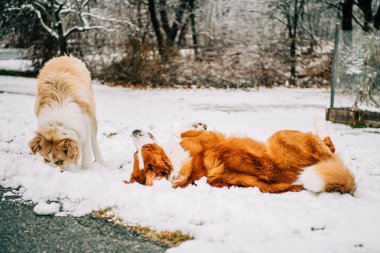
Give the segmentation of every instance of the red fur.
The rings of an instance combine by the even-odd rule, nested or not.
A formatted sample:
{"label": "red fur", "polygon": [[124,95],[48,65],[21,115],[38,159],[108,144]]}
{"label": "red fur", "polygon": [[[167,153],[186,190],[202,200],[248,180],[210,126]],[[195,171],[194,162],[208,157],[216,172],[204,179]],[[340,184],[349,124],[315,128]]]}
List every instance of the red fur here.
{"label": "red fur", "polygon": [[123,181],[126,183],[132,183],[137,182],[141,184],[150,186],[153,185],[153,181],[157,178],[164,178],[168,179],[169,174],[172,172],[173,168],[171,163],[169,159],[162,148],[156,144],[145,144],[141,149],[144,164],[144,168],[140,168],[139,163],[137,150],[134,154],[134,169],[132,173],[129,181]]}
{"label": "red fur", "polygon": [[[183,165],[177,177],[174,181],[173,187],[185,187],[199,179],[205,176],[209,184],[216,187],[232,186],[251,187],[257,187],[263,192],[280,193],[290,191],[303,191],[303,186],[295,183],[305,167],[316,165],[317,171],[325,184],[324,191],[354,192],[355,183],[352,175],[343,165],[340,159],[334,154],[335,148],[329,136],[322,140],[317,136],[311,133],[305,133],[289,130],[278,131],[268,139],[266,143],[262,143],[249,138],[227,137],[219,132],[192,130],[182,133],[181,146],[190,153],[190,160]],[[154,179],[152,175],[163,168],[171,173],[172,167],[170,161],[162,149],[156,144],[147,144],[142,149],[142,154],[144,158],[144,169],[140,170],[138,163],[137,151],[135,155],[134,170],[130,182],[136,181],[143,184],[151,185]],[[150,179],[146,180],[148,173]]]}
{"label": "red fur", "polygon": [[[192,158],[191,163],[183,167],[173,187],[185,187],[201,177],[206,176],[209,184],[216,187],[231,186],[257,187],[263,192],[270,192],[277,193],[289,191],[299,191],[303,189],[303,186],[294,184],[303,168],[310,166],[329,159],[338,159],[334,154],[335,148],[329,136],[323,140],[316,136],[310,133],[303,133],[298,131],[284,130],[276,133],[268,139],[267,143],[261,143],[249,138],[227,137],[219,133],[208,131],[187,131],[181,135],[182,139],[181,144],[184,149],[190,152]],[[345,187],[330,187],[327,191],[335,191],[348,192],[354,190],[354,180],[347,180],[351,182]],[[349,172],[345,177],[353,177]],[[342,170],[340,167],[338,173]]]}

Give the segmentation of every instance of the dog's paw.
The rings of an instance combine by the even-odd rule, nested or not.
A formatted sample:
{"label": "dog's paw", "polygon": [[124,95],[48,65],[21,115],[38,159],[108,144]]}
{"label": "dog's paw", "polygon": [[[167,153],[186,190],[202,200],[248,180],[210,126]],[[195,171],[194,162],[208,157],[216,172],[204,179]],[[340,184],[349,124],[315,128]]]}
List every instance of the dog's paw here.
{"label": "dog's paw", "polygon": [[177,177],[172,180],[171,181],[172,187],[175,188],[181,187],[185,185],[186,183],[186,178],[182,175],[178,175]]}
{"label": "dog's paw", "polygon": [[193,130],[207,130],[207,126],[206,124],[201,122],[196,122],[198,123],[193,123],[192,126]]}

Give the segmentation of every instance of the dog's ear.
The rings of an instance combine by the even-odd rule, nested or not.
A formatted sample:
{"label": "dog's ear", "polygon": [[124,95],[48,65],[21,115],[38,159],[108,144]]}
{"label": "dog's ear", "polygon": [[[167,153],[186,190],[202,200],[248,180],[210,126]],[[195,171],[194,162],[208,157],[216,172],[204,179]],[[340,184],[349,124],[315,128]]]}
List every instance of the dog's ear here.
{"label": "dog's ear", "polygon": [[44,137],[39,133],[37,132],[33,138],[29,142],[29,146],[33,154],[35,154],[41,150],[41,141],[42,141]]}
{"label": "dog's ear", "polygon": [[61,142],[63,146],[62,150],[68,158],[69,159],[75,163],[78,161],[79,157],[79,147],[78,142],[74,140],[69,138],[66,138],[61,141]]}
{"label": "dog's ear", "polygon": [[161,153],[162,161],[165,166],[163,167],[167,168],[162,172],[164,172],[162,176],[168,179],[168,177],[173,170],[173,168],[172,164],[170,160],[163,150],[164,149],[161,149]]}

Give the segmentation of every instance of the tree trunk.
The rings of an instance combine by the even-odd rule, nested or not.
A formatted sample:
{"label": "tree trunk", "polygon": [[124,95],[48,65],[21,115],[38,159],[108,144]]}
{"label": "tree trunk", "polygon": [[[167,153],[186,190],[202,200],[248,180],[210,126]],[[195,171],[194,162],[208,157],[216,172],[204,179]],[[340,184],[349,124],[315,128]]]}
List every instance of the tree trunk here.
{"label": "tree trunk", "polygon": [[160,15],[163,31],[164,29],[166,36],[166,46],[170,47],[174,46],[176,38],[182,22],[183,15],[185,11],[187,2],[189,0],[180,0],[180,4],[179,5],[175,11],[175,19],[172,25],[170,27],[169,22],[169,21],[166,10],[167,9],[166,0],[159,0]]}
{"label": "tree trunk", "polygon": [[156,14],[155,0],[149,0],[148,3],[148,7],[150,15],[151,23],[152,21],[152,26],[156,36],[158,48],[162,60],[166,60],[166,54],[164,53],[163,42],[163,37],[160,29],[160,25],[158,20]]}
{"label": "tree trunk", "polygon": [[173,46],[179,29],[179,27],[182,22],[182,18],[186,8],[186,0],[181,0],[180,3],[180,4],[176,10],[176,17],[174,23],[173,23],[171,28],[170,33],[168,36],[169,44],[170,42]]}
{"label": "tree trunk", "polygon": [[195,8],[195,1],[197,0],[189,0],[190,13],[191,27],[192,33],[193,45],[195,57],[195,59],[198,59],[198,34],[196,30],[195,13],[194,14]]}
{"label": "tree trunk", "polygon": [[[305,0],[300,0],[302,1],[295,0],[294,3],[294,11],[291,24],[289,24],[288,24],[289,36],[289,37],[291,41],[290,46],[291,68],[291,83],[295,85],[297,80],[297,76],[296,69],[297,62],[296,47],[297,47],[296,42],[298,29],[299,21],[300,17],[302,17],[304,10],[304,6]],[[290,17],[288,17],[288,22],[289,23]]]}
{"label": "tree trunk", "polygon": [[141,1],[138,1],[137,8],[137,21],[138,27],[141,31],[143,28],[142,20],[141,7],[141,3],[142,5]]}
{"label": "tree trunk", "polygon": [[353,14],[353,8],[354,0],[345,0],[343,4],[342,15],[342,30],[352,30],[353,28],[352,24]]}
{"label": "tree trunk", "polygon": [[353,21],[353,8],[354,0],[345,0],[343,4],[342,15],[342,27],[343,33],[342,31],[343,39],[343,43],[349,47],[347,48],[350,48],[352,43],[352,34],[353,33],[349,32],[353,30],[352,19]]}
{"label": "tree trunk", "polygon": [[62,37],[60,36],[58,40],[60,41],[58,41],[59,45],[59,54],[60,56],[65,55],[67,55],[68,54],[67,49],[67,42],[66,38],[62,36]]}
{"label": "tree trunk", "polygon": [[380,30],[380,6],[379,6],[377,11],[373,18],[374,25],[375,29],[376,29]]}
{"label": "tree trunk", "polygon": [[363,30],[367,32],[371,30],[372,30],[373,17],[372,16],[372,0],[359,0],[358,3],[360,9],[362,10],[364,18],[364,23]]}
{"label": "tree trunk", "polygon": [[169,22],[166,11],[166,0],[159,0],[159,10],[162,27],[165,32],[165,33],[168,38],[171,32],[171,29],[169,23]]}
{"label": "tree trunk", "polygon": [[62,23],[59,19],[58,22],[56,26],[57,27],[58,39],[59,51],[59,55],[66,55],[68,54],[67,47],[67,37],[64,36],[64,33]]}
{"label": "tree trunk", "polygon": [[188,16],[182,26],[180,30],[179,37],[177,43],[177,44],[179,47],[183,45],[185,40],[185,38],[187,27],[190,21],[190,16]]}
{"label": "tree trunk", "polygon": [[291,40],[290,48],[291,64],[291,84],[296,84],[296,67],[297,63],[296,56],[296,39],[294,35],[290,38]]}

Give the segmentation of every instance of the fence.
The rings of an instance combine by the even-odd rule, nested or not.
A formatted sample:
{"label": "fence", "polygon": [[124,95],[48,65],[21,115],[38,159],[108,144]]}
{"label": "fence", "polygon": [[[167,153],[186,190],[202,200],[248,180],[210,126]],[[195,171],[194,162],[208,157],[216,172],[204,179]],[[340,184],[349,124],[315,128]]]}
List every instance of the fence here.
{"label": "fence", "polygon": [[360,31],[345,31],[337,29],[333,64],[332,83],[332,95],[331,108],[338,107],[351,107],[357,109],[367,109],[378,110],[375,108],[380,108],[380,33],[367,33]]}
{"label": "fence", "polygon": [[338,24],[335,39],[335,47],[332,71],[331,92],[331,100],[330,107],[327,112],[327,119],[332,121],[356,125],[380,127],[380,33],[376,32],[370,33],[366,33],[362,31],[344,31],[340,29]]}

